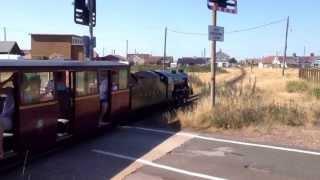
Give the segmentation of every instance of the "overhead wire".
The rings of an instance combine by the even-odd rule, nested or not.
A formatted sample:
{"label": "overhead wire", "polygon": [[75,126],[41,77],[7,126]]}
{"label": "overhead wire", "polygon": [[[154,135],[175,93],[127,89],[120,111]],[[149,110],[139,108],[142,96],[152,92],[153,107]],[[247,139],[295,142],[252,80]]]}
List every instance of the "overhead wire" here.
{"label": "overhead wire", "polygon": [[[282,22],[286,21],[286,19],[282,19],[280,20],[274,21],[260,25],[252,27],[236,30],[231,31],[227,32],[226,33],[226,34],[230,34],[244,32],[251,31],[259,29],[273,25],[282,23]],[[176,30],[169,28],[168,27],[168,31],[179,34],[187,35],[202,36],[208,36],[208,33],[189,32],[185,32]]]}

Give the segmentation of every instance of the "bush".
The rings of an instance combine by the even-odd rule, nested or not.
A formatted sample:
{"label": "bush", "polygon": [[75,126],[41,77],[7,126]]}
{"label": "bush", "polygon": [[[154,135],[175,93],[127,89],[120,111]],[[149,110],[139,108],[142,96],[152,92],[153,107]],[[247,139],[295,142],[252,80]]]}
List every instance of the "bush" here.
{"label": "bush", "polygon": [[295,102],[285,103],[266,102],[258,92],[262,91],[256,87],[254,82],[240,87],[221,86],[218,90],[219,99],[213,111],[210,108],[211,103],[209,98],[204,98],[192,109],[187,112],[177,112],[177,118],[181,123],[183,127],[188,127],[198,129],[206,129],[210,127],[214,127],[220,129],[239,129],[254,125],[264,124],[270,126],[277,124],[288,126],[304,126],[308,121],[308,113],[310,110],[306,109]]}
{"label": "bush", "polygon": [[304,92],[308,90],[308,84],[306,82],[302,81],[288,81],[286,87],[288,92],[291,93],[299,93]]}
{"label": "bush", "polygon": [[320,99],[320,87],[318,88],[314,88],[312,92],[313,95],[318,99]]}

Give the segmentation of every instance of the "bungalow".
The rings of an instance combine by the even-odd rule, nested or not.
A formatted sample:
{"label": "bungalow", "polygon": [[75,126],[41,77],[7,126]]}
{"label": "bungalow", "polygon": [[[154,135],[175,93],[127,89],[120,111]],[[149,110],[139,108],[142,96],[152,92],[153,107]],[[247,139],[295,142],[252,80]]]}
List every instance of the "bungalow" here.
{"label": "bungalow", "polygon": [[[206,65],[210,64],[211,60],[210,58],[202,57],[185,57],[178,59],[178,65],[186,66],[201,65]],[[224,68],[230,67],[231,65],[229,62],[230,58],[231,59],[229,55],[225,53],[220,50],[216,55],[216,63],[217,67]]]}
{"label": "bungalow", "polygon": [[320,57],[318,57],[314,62],[312,66],[316,68],[320,68]]}
{"label": "bungalow", "polygon": [[10,41],[0,41],[0,59],[12,59],[14,60],[23,59],[22,55],[24,55],[23,51],[20,49],[17,43],[18,42]]}
{"label": "bungalow", "polygon": [[259,63],[258,66],[260,68],[276,68],[274,67],[278,68],[281,67],[281,63],[282,64],[279,57],[277,56],[266,56],[268,57],[263,57]]}
{"label": "bungalow", "polygon": [[[315,60],[315,57],[313,56],[307,56],[303,57],[295,56],[288,56],[286,59],[285,67],[310,67]],[[266,57],[263,57],[259,63],[258,66],[260,68],[268,68],[266,67],[273,68],[282,68],[283,66],[284,57],[282,56],[270,56]]]}
{"label": "bungalow", "polygon": [[222,51],[221,49],[219,52],[218,51],[216,55],[217,61],[217,67],[222,68],[226,68],[231,66],[231,63],[230,65],[229,60],[232,58],[229,55],[223,52]]}
{"label": "bungalow", "polygon": [[125,63],[129,63],[127,59],[125,57],[118,55],[110,54],[112,55],[108,55],[103,57],[96,57],[95,60],[100,61],[112,61]]}
{"label": "bungalow", "polygon": [[164,63],[168,66],[173,62],[173,57],[171,56],[166,57],[165,61],[163,57],[164,56],[154,56],[150,54],[128,54],[128,61],[133,64],[144,65],[148,64],[151,65],[160,65]]}
{"label": "bungalow", "polygon": [[188,66],[201,65],[205,65],[209,64],[209,62],[210,58],[198,57],[181,57],[183,58],[179,58],[177,64],[180,66]]}

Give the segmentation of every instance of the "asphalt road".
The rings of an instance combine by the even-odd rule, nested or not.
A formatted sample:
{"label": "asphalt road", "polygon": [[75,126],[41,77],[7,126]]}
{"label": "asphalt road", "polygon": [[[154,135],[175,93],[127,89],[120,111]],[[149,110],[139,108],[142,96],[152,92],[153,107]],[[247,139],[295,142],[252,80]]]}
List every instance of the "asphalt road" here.
{"label": "asphalt road", "polygon": [[[217,139],[207,134],[203,134],[195,135],[191,133],[182,133],[166,127],[156,125],[151,122],[146,122],[119,128],[102,136],[59,151],[37,160],[28,163],[26,169],[24,176],[22,176],[22,167],[18,167],[10,171],[0,175],[0,180],[20,180],[24,179],[37,180],[90,180],[115,179],[123,177],[128,180],[138,180],[142,179],[149,180],[202,179],[240,179],[266,179],[270,180],[275,179],[312,179],[316,180],[320,179],[320,153],[312,151],[300,150],[288,148],[280,148],[276,146],[249,144],[236,141],[226,141],[222,139]],[[143,127],[147,129],[131,128],[133,127]]]}

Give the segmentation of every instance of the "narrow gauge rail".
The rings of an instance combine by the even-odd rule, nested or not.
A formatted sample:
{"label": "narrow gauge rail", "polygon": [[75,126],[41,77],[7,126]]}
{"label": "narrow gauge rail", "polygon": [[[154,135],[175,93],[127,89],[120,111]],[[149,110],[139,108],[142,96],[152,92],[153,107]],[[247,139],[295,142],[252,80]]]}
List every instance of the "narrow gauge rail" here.
{"label": "narrow gauge rail", "polygon": [[[96,61],[78,62],[80,61],[64,61],[52,60],[48,61],[32,60],[22,60],[18,61],[6,60],[0,60],[0,83],[3,85],[0,88],[0,112],[4,112],[8,95],[1,93],[1,89],[11,89],[14,109],[10,117],[6,117],[11,121],[11,127],[0,134],[0,142],[3,146],[0,150],[4,152],[4,156],[0,158],[0,167],[13,159],[23,159],[24,155],[28,152],[35,155],[45,152],[69,141],[75,139],[80,140],[98,132],[106,131],[108,127],[117,124],[123,115],[136,111],[157,105],[167,103],[177,103],[186,102],[192,93],[188,80],[188,76],[182,72],[146,71],[130,74],[130,66],[126,64],[116,62]],[[102,106],[101,96],[106,97],[108,104],[106,113],[101,118]],[[106,92],[100,92],[101,85],[108,88]],[[60,92],[62,88],[64,93]]]}

